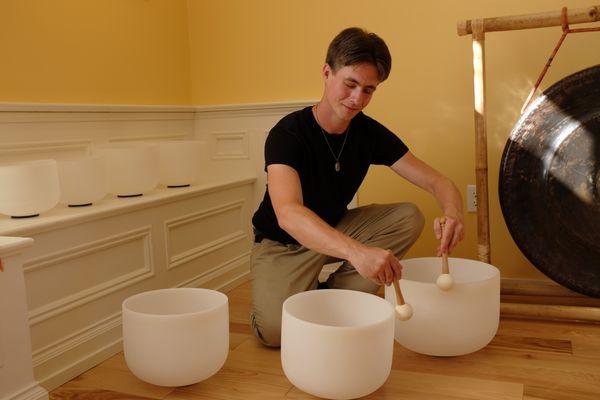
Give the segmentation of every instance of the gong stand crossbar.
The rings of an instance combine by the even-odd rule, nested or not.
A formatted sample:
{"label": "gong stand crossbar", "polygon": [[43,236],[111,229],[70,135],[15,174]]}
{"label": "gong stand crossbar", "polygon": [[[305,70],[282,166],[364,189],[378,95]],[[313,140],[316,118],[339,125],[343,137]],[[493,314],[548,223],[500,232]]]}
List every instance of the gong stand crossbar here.
{"label": "gong stand crossbar", "polygon": [[[563,26],[563,36],[566,36],[565,28],[574,32],[593,31],[597,28],[572,30],[569,25],[595,22],[600,21],[600,5],[583,8],[558,10],[551,12],[458,21],[457,26],[458,36],[472,35],[473,66],[474,78],[474,113],[476,164],[475,168],[476,176],[476,191],[478,196],[477,219],[477,252],[479,260],[487,263],[491,262],[490,241],[488,171],[487,148],[485,54],[485,32],[494,32],[543,28],[559,26]],[[503,305],[503,314],[515,316],[559,319],[582,320],[600,322],[600,308],[594,307],[589,307],[592,311],[588,312],[575,305],[565,305],[539,304],[535,306],[528,304],[511,303]],[[539,291],[538,301],[542,300],[546,293]],[[505,298],[504,283],[503,279],[503,303]],[[549,303],[557,299],[549,297]],[[545,72],[543,70],[538,85]],[[555,56],[554,52],[550,60]],[[537,308],[532,311],[532,307]]]}
{"label": "gong stand crossbar", "polygon": [[487,263],[491,262],[489,223],[487,140],[485,78],[485,32],[492,32],[531,29],[558,26],[564,26],[565,18],[570,25],[600,21],[600,4],[591,7],[542,13],[467,20],[458,22],[457,31],[459,36],[472,34],[474,84],[474,106],[476,161],[476,191],[478,196],[477,219],[478,244],[477,251],[479,260]]}

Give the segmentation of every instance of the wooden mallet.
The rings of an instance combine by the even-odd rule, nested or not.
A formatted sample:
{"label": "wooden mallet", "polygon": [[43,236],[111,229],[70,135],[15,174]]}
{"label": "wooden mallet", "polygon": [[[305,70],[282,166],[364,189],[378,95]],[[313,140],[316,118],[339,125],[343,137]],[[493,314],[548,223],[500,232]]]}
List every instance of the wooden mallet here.
{"label": "wooden mallet", "polygon": [[[439,276],[436,281],[436,285],[442,290],[446,291],[452,288],[454,283],[452,277],[449,272],[448,255],[445,251],[442,255],[442,272]],[[443,233],[446,221],[445,217],[441,217],[440,222],[441,228]]]}
{"label": "wooden mallet", "polygon": [[397,318],[402,321],[405,321],[411,318],[413,314],[413,310],[411,306],[405,303],[399,284],[398,280],[394,279],[393,284],[395,291],[396,296],[397,304],[395,308]]}

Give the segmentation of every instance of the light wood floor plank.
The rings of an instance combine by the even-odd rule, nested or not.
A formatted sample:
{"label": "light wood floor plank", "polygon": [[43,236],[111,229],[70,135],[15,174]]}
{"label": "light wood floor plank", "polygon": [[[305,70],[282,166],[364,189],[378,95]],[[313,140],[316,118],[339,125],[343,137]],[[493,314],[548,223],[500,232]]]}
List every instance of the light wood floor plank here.
{"label": "light wood floor plank", "polygon": [[[521,400],[523,393],[523,385],[509,382],[477,379],[406,371],[392,370],[390,376],[383,387],[365,398],[370,400],[381,399],[444,399],[477,400]],[[295,399],[314,399],[315,397],[305,394],[296,387],[288,393],[287,397]]]}
{"label": "light wood floor plank", "polygon": [[251,335],[243,333],[230,332],[229,345],[229,349],[232,350],[236,349],[237,347],[245,341],[251,339],[252,337]]}
{"label": "light wood floor plank", "polygon": [[590,338],[582,339],[577,338],[572,340],[573,354],[579,358],[585,358],[595,360],[600,363],[600,334],[597,338],[593,339]]}
{"label": "light wood floor plank", "polygon": [[175,389],[173,388],[162,387],[149,384],[140,380],[127,370],[97,366],[64,385],[60,387],[66,389],[79,388],[100,389],[123,393],[124,394],[150,398],[153,399],[162,399]]}
{"label": "light wood floor plank", "polygon": [[111,391],[99,389],[75,388],[60,388],[52,392],[49,397],[49,400],[150,400],[149,398],[137,396]]}
{"label": "light wood floor plank", "polygon": [[227,363],[240,369],[276,375],[285,375],[282,368],[279,349],[268,348],[262,345],[253,337],[243,342],[234,350],[230,352]]}
{"label": "light wood floor plank", "polygon": [[534,337],[571,340],[578,338],[585,338],[596,339],[600,337],[600,324],[551,321],[541,321],[520,319],[508,318],[502,318],[499,325],[498,334],[528,337]]}
{"label": "light wood floor plank", "polygon": [[571,354],[573,353],[571,340],[541,338],[537,337],[527,337],[503,335],[496,335],[488,347],[502,348],[523,351],[559,353]]}
{"label": "light wood floor plank", "polygon": [[565,390],[559,387],[541,387],[526,385],[524,389],[524,400],[598,400],[599,396],[598,393],[588,393],[572,390]]}
{"label": "light wood floor plank", "polygon": [[584,359],[567,354],[560,354],[522,351],[511,349],[497,349],[490,346],[473,354],[457,357],[431,357],[417,354],[405,349],[398,349],[393,361],[393,368],[421,372],[515,382],[543,387],[560,381],[562,389],[588,391],[592,393],[600,393],[600,360]]}
{"label": "light wood floor plank", "polygon": [[122,371],[129,372],[129,368],[127,366],[123,352],[119,352],[119,353],[111,357],[100,364],[99,363],[98,367],[110,368],[117,369]]}
{"label": "light wood floor plank", "polygon": [[207,398],[223,400],[272,399],[280,399],[284,398],[286,393],[292,388],[292,384],[282,375],[277,375],[225,366],[220,372],[207,380],[191,386],[180,388],[167,396],[165,400],[190,400],[200,398]]}

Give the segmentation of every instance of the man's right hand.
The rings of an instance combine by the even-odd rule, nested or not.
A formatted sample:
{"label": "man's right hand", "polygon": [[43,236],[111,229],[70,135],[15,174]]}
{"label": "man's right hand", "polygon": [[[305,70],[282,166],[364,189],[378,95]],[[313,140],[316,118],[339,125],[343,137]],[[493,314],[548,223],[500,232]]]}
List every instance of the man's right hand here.
{"label": "man's right hand", "polygon": [[359,273],[363,277],[371,280],[379,285],[385,284],[389,286],[393,281],[401,278],[402,266],[399,261],[391,251],[375,247],[369,247],[365,245],[360,245],[352,251],[351,256],[347,259],[350,263]]}

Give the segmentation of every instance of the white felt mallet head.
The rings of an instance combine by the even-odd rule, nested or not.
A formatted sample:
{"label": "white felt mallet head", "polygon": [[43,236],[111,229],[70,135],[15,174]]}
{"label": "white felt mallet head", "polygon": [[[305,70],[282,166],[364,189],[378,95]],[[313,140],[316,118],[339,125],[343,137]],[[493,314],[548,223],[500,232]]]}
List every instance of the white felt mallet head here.
{"label": "white felt mallet head", "polygon": [[413,314],[413,310],[411,306],[408,304],[403,304],[401,305],[396,305],[395,309],[397,318],[402,321],[405,321],[411,318]]}
{"label": "white felt mallet head", "polygon": [[444,273],[439,275],[436,281],[436,284],[440,290],[446,291],[450,290],[453,286],[454,284],[452,276],[449,274]]}
{"label": "white felt mallet head", "polygon": [[405,321],[411,318],[413,314],[413,310],[411,306],[405,303],[404,299],[401,292],[398,280],[394,279],[393,283],[396,295],[397,304],[395,308],[397,318],[402,321]]}

